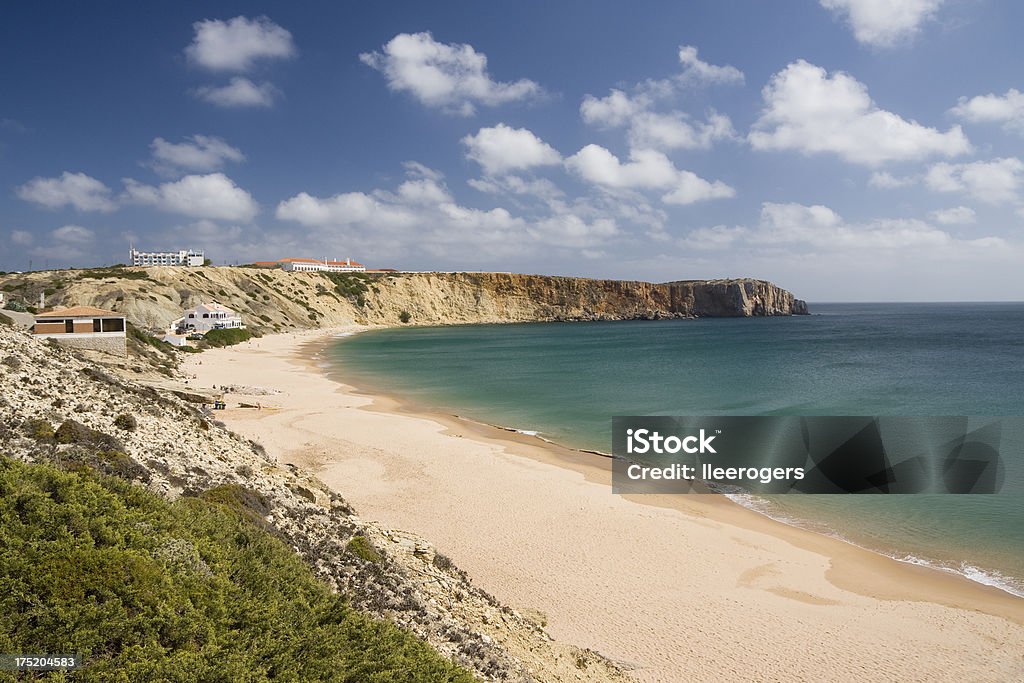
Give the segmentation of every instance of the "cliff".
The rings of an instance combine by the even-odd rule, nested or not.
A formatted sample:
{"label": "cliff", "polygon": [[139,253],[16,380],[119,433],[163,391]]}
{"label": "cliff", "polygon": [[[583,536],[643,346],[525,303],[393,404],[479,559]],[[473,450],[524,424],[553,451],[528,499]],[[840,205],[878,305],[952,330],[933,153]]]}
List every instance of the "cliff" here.
{"label": "cliff", "polygon": [[654,283],[498,273],[401,273],[377,275],[301,273],[233,267],[195,268],[151,267],[36,272],[0,276],[0,286],[10,298],[37,305],[41,294],[46,307],[88,305],[120,311],[136,326],[154,331],[162,330],[186,308],[205,301],[216,300],[241,312],[250,325],[271,331],[332,326],[355,321],[366,324],[397,325],[404,316],[413,324],[487,323],[572,320],[609,320],[790,315],[807,313],[806,304],[787,291],[765,281],[748,279]]}

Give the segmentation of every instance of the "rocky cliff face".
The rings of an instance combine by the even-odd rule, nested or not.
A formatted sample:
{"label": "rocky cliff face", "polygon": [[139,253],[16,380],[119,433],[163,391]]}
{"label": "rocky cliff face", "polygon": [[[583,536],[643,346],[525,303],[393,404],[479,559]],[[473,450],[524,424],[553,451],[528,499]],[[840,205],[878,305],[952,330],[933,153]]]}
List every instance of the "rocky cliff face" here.
{"label": "rocky cliff face", "polygon": [[396,325],[405,311],[412,324],[485,323],[570,320],[606,320],[793,315],[807,313],[806,304],[787,291],[765,281],[748,279],[656,283],[496,273],[408,273],[366,276],[342,276],[226,267],[193,269],[156,267],[144,269],[111,269],[87,271],[54,271],[2,277],[0,285],[13,298],[37,304],[41,292],[47,306],[91,305],[123,312],[137,327],[162,330],[186,308],[205,301],[216,300],[240,311],[250,324],[272,331],[299,328],[327,327],[350,322]]}
{"label": "rocky cliff face", "polygon": [[365,311],[369,322],[387,323],[404,310],[409,312],[413,321],[435,323],[582,320],[613,320],[712,317],[775,316],[806,313],[806,304],[787,291],[765,281],[754,280],[686,281],[658,284],[643,282],[493,273],[423,273],[396,278],[386,283],[381,295],[368,302]]}

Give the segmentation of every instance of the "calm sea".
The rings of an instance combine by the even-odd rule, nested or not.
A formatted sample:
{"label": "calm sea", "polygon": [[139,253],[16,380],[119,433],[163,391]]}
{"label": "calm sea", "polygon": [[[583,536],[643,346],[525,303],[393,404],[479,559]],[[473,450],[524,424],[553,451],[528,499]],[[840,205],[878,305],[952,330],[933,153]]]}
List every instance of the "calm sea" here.
{"label": "calm sea", "polygon": [[[613,415],[1024,415],[1024,303],[919,304],[816,304],[807,317],[491,325],[393,329],[366,333],[340,340],[328,353],[339,375],[408,399],[412,403],[539,435],[564,445],[610,452]],[[822,531],[906,561],[933,564],[1024,596],[1024,498],[1010,495],[972,496],[786,496],[743,501],[771,516]],[[1024,458],[1023,452],[1003,456]]]}

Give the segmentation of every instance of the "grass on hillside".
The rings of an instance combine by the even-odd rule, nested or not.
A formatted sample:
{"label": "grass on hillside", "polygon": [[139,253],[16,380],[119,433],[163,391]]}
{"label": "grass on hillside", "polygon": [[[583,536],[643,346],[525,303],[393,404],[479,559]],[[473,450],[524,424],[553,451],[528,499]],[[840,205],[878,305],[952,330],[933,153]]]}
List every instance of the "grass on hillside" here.
{"label": "grass on hillside", "polygon": [[0,455],[0,630],[0,652],[82,654],[85,667],[74,674],[50,673],[49,681],[331,681],[381,683],[395,681],[472,681],[470,677],[413,636],[391,624],[361,615],[313,577],[307,566],[287,545],[245,520],[231,496],[184,497],[173,503],[119,479],[99,476],[86,469],[68,473],[47,465],[28,465]]}

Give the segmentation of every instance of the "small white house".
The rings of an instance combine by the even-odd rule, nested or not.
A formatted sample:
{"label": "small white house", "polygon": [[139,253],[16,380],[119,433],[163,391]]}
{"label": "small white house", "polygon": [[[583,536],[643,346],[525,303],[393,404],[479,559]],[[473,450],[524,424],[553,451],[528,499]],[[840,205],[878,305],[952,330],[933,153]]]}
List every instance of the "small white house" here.
{"label": "small white house", "polygon": [[239,313],[219,303],[204,303],[184,311],[183,316],[171,323],[171,330],[185,335],[194,333],[203,334],[212,330],[242,328],[246,327]]}

